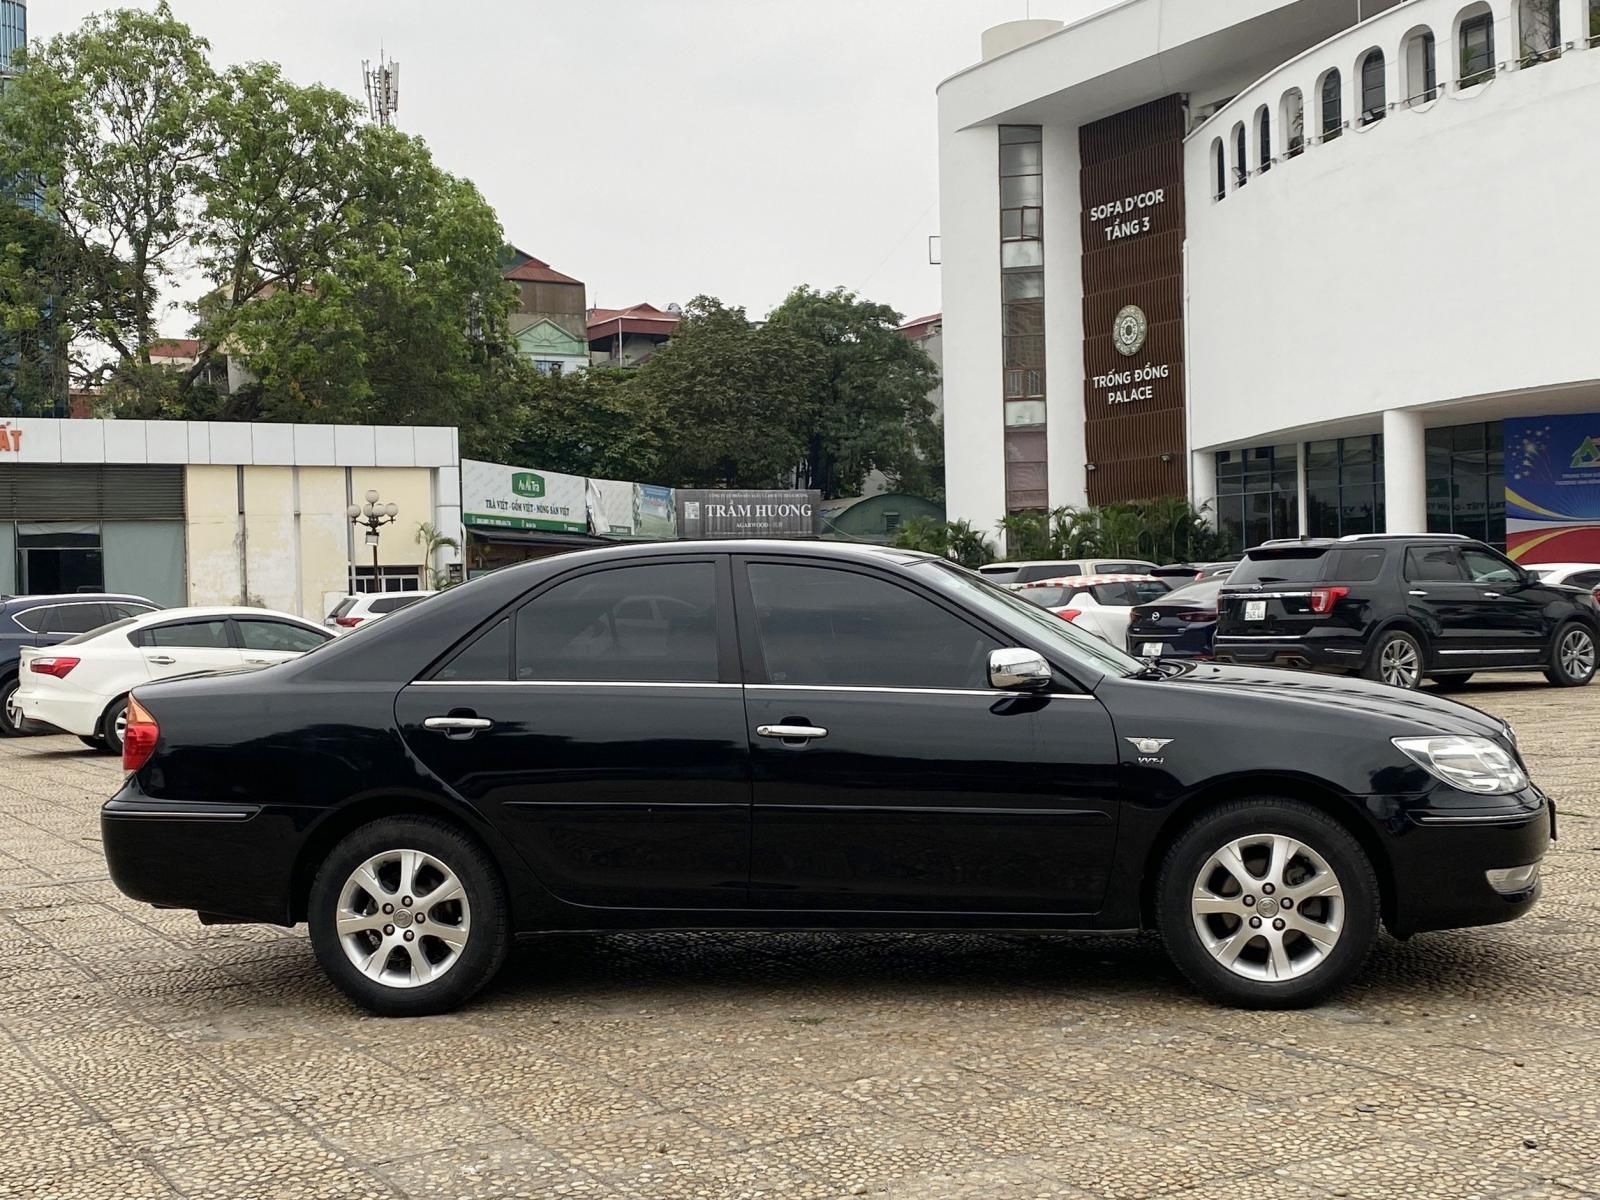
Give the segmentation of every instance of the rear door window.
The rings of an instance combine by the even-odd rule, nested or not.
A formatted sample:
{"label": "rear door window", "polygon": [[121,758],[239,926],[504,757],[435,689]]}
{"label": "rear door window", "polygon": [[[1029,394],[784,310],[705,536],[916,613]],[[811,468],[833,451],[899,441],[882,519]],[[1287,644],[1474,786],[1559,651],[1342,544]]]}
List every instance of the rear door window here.
{"label": "rear door window", "polygon": [[1350,582],[1363,582],[1376,580],[1381,573],[1387,553],[1386,548],[1379,546],[1356,546],[1343,548],[1339,553],[1330,578]]}
{"label": "rear door window", "polygon": [[1293,550],[1286,552],[1251,553],[1230,573],[1229,584],[1313,583],[1322,580],[1326,553],[1323,549],[1309,550]]}
{"label": "rear door window", "polygon": [[505,618],[480,635],[459,651],[433,675],[433,679],[443,681],[479,682],[502,682],[510,679],[512,642],[511,619]]}
{"label": "rear door window", "polygon": [[525,681],[714,682],[718,679],[716,568],[711,562],[644,564],[595,572],[561,583],[523,606],[517,614],[515,637],[516,679]]}
{"label": "rear door window", "polygon": [[52,609],[46,633],[73,635],[90,631],[108,623],[112,618],[104,602],[59,604]]}
{"label": "rear door window", "polygon": [[1461,582],[1465,579],[1456,549],[1450,546],[1413,546],[1406,550],[1405,570],[1407,580],[1413,582]]}

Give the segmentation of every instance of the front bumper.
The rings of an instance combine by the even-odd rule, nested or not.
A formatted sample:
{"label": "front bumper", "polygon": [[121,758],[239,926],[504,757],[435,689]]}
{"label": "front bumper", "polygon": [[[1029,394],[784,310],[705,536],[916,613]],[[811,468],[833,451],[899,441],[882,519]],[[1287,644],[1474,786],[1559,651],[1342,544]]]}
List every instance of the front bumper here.
{"label": "front bumper", "polygon": [[1530,910],[1540,897],[1541,884],[1536,876],[1528,887],[1504,893],[1492,884],[1488,873],[1540,863],[1555,833],[1555,807],[1538,789],[1531,786],[1519,794],[1503,797],[1468,796],[1443,787],[1414,804],[1396,805],[1383,819],[1390,835],[1390,862],[1393,878],[1393,907],[1388,923],[1392,933],[1402,936],[1424,931],[1495,924],[1516,919]]}
{"label": "front bumper", "polygon": [[164,908],[187,909],[240,921],[290,924],[294,866],[302,839],[294,811],[228,802],[209,803],[155,800],[145,795],[131,775],[120,791],[103,805],[101,820],[103,848],[113,884],[129,898]]}

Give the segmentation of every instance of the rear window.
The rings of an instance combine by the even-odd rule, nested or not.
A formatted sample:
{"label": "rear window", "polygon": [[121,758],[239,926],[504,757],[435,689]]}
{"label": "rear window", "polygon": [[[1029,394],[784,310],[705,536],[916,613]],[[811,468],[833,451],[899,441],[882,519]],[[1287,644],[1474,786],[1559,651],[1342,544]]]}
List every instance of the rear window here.
{"label": "rear window", "polygon": [[1223,580],[1212,580],[1193,583],[1173,590],[1164,600],[1210,606],[1215,605],[1223,584]]}
{"label": "rear window", "polygon": [[1144,573],[1150,570],[1150,563],[1126,561],[1128,562],[1107,561],[1098,564],[1097,571],[1107,574],[1131,574]]}
{"label": "rear window", "polygon": [[357,602],[357,598],[352,596],[344,598],[329,614],[329,618],[337,618],[345,615],[354,607]]}
{"label": "rear window", "polygon": [[1286,550],[1250,550],[1241,563],[1229,574],[1229,584],[1253,583],[1258,584],[1317,582],[1322,578],[1326,552],[1325,548],[1295,548]]}
{"label": "rear window", "polygon": [[424,597],[419,594],[411,594],[389,597],[385,597],[372,601],[369,609],[376,614],[389,614],[415,603]]}
{"label": "rear window", "polygon": [[1345,581],[1358,582],[1376,580],[1381,573],[1387,553],[1386,548],[1379,546],[1357,546],[1345,548],[1338,552],[1337,560],[1330,578]]}

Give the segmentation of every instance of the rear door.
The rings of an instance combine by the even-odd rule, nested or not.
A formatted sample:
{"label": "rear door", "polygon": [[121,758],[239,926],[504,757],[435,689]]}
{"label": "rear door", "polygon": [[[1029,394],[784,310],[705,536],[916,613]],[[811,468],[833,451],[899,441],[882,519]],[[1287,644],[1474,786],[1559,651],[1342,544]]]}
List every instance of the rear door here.
{"label": "rear door", "polygon": [[236,669],[243,666],[243,655],[232,639],[227,617],[180,620],[145,627],[138,632],[139,649],[150,678],[157,679],[198,672],[212,672]]}
{"label": "rear door", "polygon": [[1408,614],[1429,634],[1436,666],[1444,668],[1455,667],[1470,668],[1485,662],[1485,651],[1494,649],[1493,615],[1489,597],[1466,577],[1459,546],[1440,543],[1422,543],[1406,548],[1403,567]]}
{"label": "rear door", "polygon": [[740,908],[746,903],[750,817],[749,755],[733,634],[727,556],[704,554],[598,566],[552,580],[469,640],[453,657],[400,692],[395,713],[407,744],[427,770],[506,832],[545,887],[562,900],[579,905],[639,908]]}
{"label": "rear door", "polygon": [[751,842],[751,902],[781,909],[955,912],[1090,912],[1102,904],[1115,837],[1115,747],[1108,715],[1092,695],[995,692],[987,680],[987,656],[1003,643],[944,602],[870,569],[795,560],[751,558],[736,575],[755,801]]}

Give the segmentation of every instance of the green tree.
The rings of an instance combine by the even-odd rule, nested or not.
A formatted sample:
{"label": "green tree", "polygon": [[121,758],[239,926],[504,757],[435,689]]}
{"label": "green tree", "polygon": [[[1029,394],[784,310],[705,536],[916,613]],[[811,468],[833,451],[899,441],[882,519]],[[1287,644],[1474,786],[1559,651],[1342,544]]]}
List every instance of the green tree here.
{"label": "green tree", "polygon": [[822,372],[811,376],[804,406],[796,415],[804,442],[799,474],[801,483],[821,490],[825,498],[858,493],[871,471],[878,470],[893,478],[916,480],[928,442],[933,407],[927,395],[937,381],[937,369],[923,349],[899,333],[900,315],[887,306],[869,302],[840,287],[824,293],[801,285],[770,314],[768,329],[790,331],[823,351]]}
{"label": "green tree", "polygon": [[942,522],[926,517],[909,519],[898,531],[893,542],[896,547],[941,555],[963,566],[974,569],[994,560],[993,544],[966,520]]}
{"label": "green tree", "polygon": [[637,385],[637,371],[602,367],[547,376],[519,361],[514,403],[515,425],[509,461],[535,465],[547,470],[605,478],[656,479],[662,442],[653,398]]}
{"label": "green tree", "polygon": [[776,323],[755,327],[742,309],[702,295],[689,303],[673,339],[640,367],[634,389],[660,424],[661,446],[658,475],[662,482],[689,487],[769,487],[792,482],[794,467],[805,451],[804,419],[823,377],[824,356],[816,345],[794,329]]}

